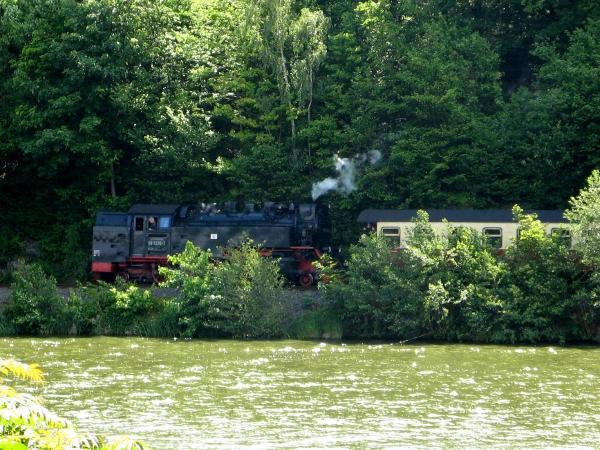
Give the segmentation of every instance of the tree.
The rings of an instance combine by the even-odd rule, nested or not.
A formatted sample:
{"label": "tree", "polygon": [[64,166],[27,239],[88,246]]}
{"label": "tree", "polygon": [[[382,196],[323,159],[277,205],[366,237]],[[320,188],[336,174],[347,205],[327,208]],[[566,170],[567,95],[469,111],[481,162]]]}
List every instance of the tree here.
{"label": "tree", "polygon": [[565,212],[565,216],[570,220],[574,234],[574,241],[578,250],[581,254],[584,263],[589,265],[597,270],[600,266],[600,170],[594,170],[588,178],[585,186],[576,197],[571,197],[569,202],[570,208]]}
{"label": "tree", "polygon": [[362,10],[365,39],[370,43],[364,70],[368,70],[356,85],[356,96],[360,101],[356,108],[355,130],[364,130],[365,148],[372,148],[379,145],[386,156],[386,162],[367,171],[363,184],[362,201],[391,206],[433,207],[484,206],[486,201],[480,193],[488,181],[480,168],[488,161],[487,149],[494,137],[488,132],[490,117],[497,112],[501,103],[497,56],[486,41],[468,29],[457,27],[443,19],[425,21],[401,19],[399,24],[388,3],[382,0]]}
{"label": "tree", "polygon": [[[0,83],[0,94],[4,100],[0,114],[2,175],[0,179],[2,211],[7,213],[7,222],[22,238],[36,240],[38,255],[63,277],[69,274],[81,275],[88,252],[90,219],[99,207],[129,203],[134,199],[171,201],[196,198],[199,190],[214,185],[207,174],[211,169],[204,164],[210,143],[206,116],[197,98],[204,96],[199,80],[190,81],[190,74],[201,59],[193,58],[194,40],[188,39],[190,24],[186,0],[172,0],[157,3],[145,0],[109,1],[41,0],[37,2],[14,1],[0,9],[0,25],[3,31],[0,40],[3,79]],[[40,232],[40,219],[44,217],[44,231]]]}
{"label": "tree", "polygon": [[539,69],[536,81],[532,89],[523,88],[515,92],[497,119],[496,133],[499,137],[499,143],[494,152],[497,159],[501,182],[496,183],[497,189],[508,200],[518,201],[528,207],[545,208],[565,207],[569,197],[576,194],[583,178],[600,165],[600,129],[596,123],[600,112],[600,20],[590,20],[585,26],[574,31],[565,50],[554,44],[539,45],[534,52],[543,63]]}
{"label": "tree", "polygon": [[310,123],[315,73],[326,54],[325,38],[328,26],[328,20],[321,11],[313,11],[304,7],[297,16],[294,12],[291,0],[264,0],[258,4],[258,10],[254,16],[260,30],[260,40],[264,53],[265,61],[277,80],[282,104],[286,107],[285,115],[291,126],[292,161],[296,168],[300,167],[299,154],[295,144],[296,134],[296,120],[301,110],[306,108],[307,118]]}

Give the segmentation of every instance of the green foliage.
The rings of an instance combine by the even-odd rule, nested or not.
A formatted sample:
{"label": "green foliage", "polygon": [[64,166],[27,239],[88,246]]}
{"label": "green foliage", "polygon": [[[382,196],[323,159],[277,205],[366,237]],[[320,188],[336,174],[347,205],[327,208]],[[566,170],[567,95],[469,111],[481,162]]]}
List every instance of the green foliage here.
{"label": "green foliage", "polygon": [[354,247],[343,276],[322,287],[325,297],[336,309],[342,320],[344,337],[410,339],[417,336],[444,340],[506,343],[523,342],[573,342],[599,338],[600,312],[598,277],[586,274],[561,236],[547,234],[536,216],[524,214],[522,209],[515,205],[513,211],[520,228],[520,238],[507,249],[504,258],[493,254],[484,237],[470,228],[448,226],[442,235],[434,232],[425,213],[419,212],[405,249],[392,250],[388,241],[375,235],[363,236],[358,245]]}
{"label": "green foliage", "polygon": [[245,241],[238,247],[224,249],[225,259],[212,263],[210,252],[199,249],[189,241],[182,253],[169,257],[173,267],[160,269],[165,279],[163,286],[177,288],[179,292],[177,297],[181,310],[180,327],[183,335],[189,337],[213,337],[220,336],[244,338],[277,337],[282,336],[286,312],[283,300],[283,291],[284,281],[276,261],[261,257],[258,251],[250,241]]}
{"label": "green foliage", "polygon": [[568,340],[584,338],[580,324],[574,319],[579,305],[578,290],[592,287],[587,286],[578,279],[581,274],[581,268],[576,262],[565,243],[556,237],[547,235],[541,223],[535,216],[525,215],[521,209],[515,206],[513,211],[520,228],[520,238],[506,251],[506,262],[509,267],[505,300],[505,320],[514,331],[516,340],[534,342],[557,340],[563,343]]}
{"label": "green foliage", "polygon": [[[164,308],[163,301],[154,296],[151,289],[143,289],[133,284],[128,284],[123,281],[117,281],[114,286],[106,285],[99,285],[99,314],[96,318],[95,329],[95,334],[110,335],[130,335],[147,336],[152,327],[148,325],[155,317],[161,314]],[[157,336],[170,336],[167,330]],[[83,302],[90,302],[84,296]]]}
{"label": "green foliage", "polygon": [[203,251],[188,241],[183,251],[168,258],[173,267],[163,267],[159,269],[164,281],[161,285],[167,287],[175,288],[179,291],[177,299],[180,303],[180,327],[182,335],[186,337],[203,336],[207,334],[206,328],[210,328],[204,319],[209,312],[211,300],[215,300],[215,296],[212,292],[212,284],[214,277],[214,267],[211,261],[211,251]]}
{"label": "green foliage", "polygon": [[294,318],[287,330],[288,337],[295,339],[329,339],[338,340],[342,338],[343,333],[342,324],[337,311],[332,308],[317,308],[303,311],[300,315]]}
{"label": "green foliage", "polygon": [[187,244],[183,252],[170,257],[171,266],[160,269],[165,279],[164,287],[174,288],[169,295],[118,280],[113,285],[100,282],[96,285],[81,286],[72,290],[68,298],[59,295],[54,278],[47,276],[38,264],[22,264],[13,276],[15,281],[11,286],[10,303],[2,313],[0,323],[0,334],[59,335],[101,335],[165,337],[181,336],[188,337],[216,337],[261,338],[282,337],[289,321],[291,303],[284,301],[284,281],[276,261],[261,256],[251,242],[244,242],[239,247],[226,249],[227,259],[216,262],[211,260],[210,252],[200,250],[191,243]]}
{"label": "green foliage", "polygon": [[11,287],[9,303],[2,313],[0,321],[0,334],[5,335],[23,334],[28,335],[131,335],[157,337],[171,337],[179,334],[179,304],[169,298],[156,296],[152,289],[144,288],[118,280],[113,286],[101,282],[97,285],[81,286],[71,290],[70,296],[66,297],[58,293],[55,280],[45,274],[39,265],[22,264],[13,275],[14,281]]}
{"label": "green foliage", "polygon": [[411,338],[422,333],[423,329],[420,320],[422,316],[422,303],[419,296],[418,286],[415,280],[403,276],[403,268],[397,264],[398,255],[391,252],[390,243],[373,235],[363,235],[357,245],[352,248],[350,258],[347,263],[347,270],[344,276],[345,281],[335,280],[321,288],[327,302],[339,312],[343,325],[343,337],[364,338]]}
{"label": "green foliage", "polygon": [[426,214],[421,213],[418,218],[407,249],[403,256],[409,267],[413,267],[414,276],[421,276],[421,282],[426,321],[431,337],[452,340],[501,341],[505,340],[504,331],[497,319],[501,312],[500,286],[505,274],[505,268],[491,253],[486,241],[482,235],[467,227],[454,228],[448,225],[443,237],[436,235],[428,223]]}
{"label": "green foliage", "polygon": [[219,300],[213,304],[213,327],[229,336],[241,338],[266,338],[281,337],[284,323],[288,312],[283,297],[284,279],[280,272],[278,262],[274,259],[262,257],[251,241],[246,240],[238,247],[226,250],[227,257],[217,265],[213,284],[215,297]]}
{"label": "green foliage", "polygon": [[122,209],[134,202],[189,202],[242,198],[254,201],[308,199],[312,182],[330,175],[332,155],[351,156],[371,150],[382,151],[384,162],[360,169],[357,192],[346,197],[330,194],[336,246],[357,242],[356,213],[365,207],[504,207],[517,203],[533,208],[562,208],[581,186],[583,178],[600,165],[598,147],[600,8],[597,1],[517,0],[498,1],[391,1],[193,0],[37,0],[1,0],[0,5],[0,162],[0,272],[19,255],[34,259],[60,280],[85,279],[93,217],[100,208]]}
{"label": "green foliage", "polygon": [[570,220],[573,233],[573,237],[577,249],[581,255],[584,263],[596,270],[600,267],[600,171],[594,170],[588,178],[586,184],[585,188],[581,190],[578,196],[570,198],[570,206],[569,210],[565,212],[565,216]]}
{"label": "green foliage", "polygon": [[102,335],[160,337],[172,337],[178,335],[179,305],[169,297],[159,296],[151,287],[142,287],[119,280],[112,285],[100,282],[96,285],[81,286],[71,291],[69,302],[70,307],[69,312],[73,323],[72,332],[81,335]]}
{"label": "green foliage", "polygon": [[67,314],[67,303],[64,298],[59,295],[57,290],[56,281],[52,276],[48,276],[38,264],[21,264],[13,274],[9,303],[4,312],[6,318],[13,323],[18,333],[32,335],[39,334],[43,335],[66,334],[70,325],[70,319]]}

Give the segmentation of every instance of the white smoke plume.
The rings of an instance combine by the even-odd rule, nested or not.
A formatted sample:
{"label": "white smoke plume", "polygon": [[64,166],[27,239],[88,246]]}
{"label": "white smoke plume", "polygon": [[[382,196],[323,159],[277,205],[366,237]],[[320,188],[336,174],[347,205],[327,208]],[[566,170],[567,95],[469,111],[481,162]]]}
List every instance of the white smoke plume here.
{"label": "white smoke plume", "polygon": [[329,177],[312,185],[312,197],[313,201],[319,197],[331,191],[336,191],[341,193],[347,195],[356,190],[356,178],[357,170],[363,163],[375,164],[381,159],[382,155],[378,150],[372,150],[366,153],[358,155],[353,158],[341,158],[335,154],[334,159],[334,166],[335,170],[338,174],[336,178]]}

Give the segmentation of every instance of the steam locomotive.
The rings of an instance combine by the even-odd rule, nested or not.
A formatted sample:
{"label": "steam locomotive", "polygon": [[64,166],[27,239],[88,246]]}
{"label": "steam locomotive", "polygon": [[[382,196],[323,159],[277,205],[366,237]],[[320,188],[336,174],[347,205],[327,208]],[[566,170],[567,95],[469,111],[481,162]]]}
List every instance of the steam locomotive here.
{"label": "steam locomotive", "polygon": [[167,255],[181,252],[188,240],[204,250],[211,250],[215,257],[222,257],[222,249],[228,246],[234,246],[247,236],[260,246],[262,256],[277,258],[284,276],[294,283],[308,287],[317,281],[317,274],[312,263],[322,257],[322,249],[328,245],[329,235],[326,209],[314,203],[281,203],[267,202],[260,208],[251,203],[228,202],[220,206],[215,203],[187,204],[135,204],[126,212],[98,212],[93,230],[92,275],[97,280],[109,280],[120,277],[126,280],[158,281],[158,267],[168,264]]}

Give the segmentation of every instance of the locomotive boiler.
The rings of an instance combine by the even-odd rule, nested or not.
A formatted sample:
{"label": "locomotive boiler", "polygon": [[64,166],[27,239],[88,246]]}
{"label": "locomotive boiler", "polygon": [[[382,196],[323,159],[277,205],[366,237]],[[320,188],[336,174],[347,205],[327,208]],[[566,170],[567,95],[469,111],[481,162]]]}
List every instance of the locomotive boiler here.
{"label": "locomotive boiler", "polygon": [[95,280],[111,280],[118,276],[126,280],[154,281],[158,280],[158,267],[168,264],[167,256],[182,251],[188,240],[204,250],[211,250],[215,257],[220,257],[223,248],[237,245],[243,238],[249,238],[260,247],[262,256],[277,258],[283,273],[290,281],[307,287],[316,281],[317,275],[312,263],[321,257],[321,249],[328,245],[329,235],[326,210],[315,203],[280,203],[266,202],[260,209],[251,203],[228,202],[222,205],[211,204],[137,204],[132,206],[128,212],[98,212],[93,230],[92,273]]}

